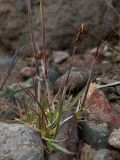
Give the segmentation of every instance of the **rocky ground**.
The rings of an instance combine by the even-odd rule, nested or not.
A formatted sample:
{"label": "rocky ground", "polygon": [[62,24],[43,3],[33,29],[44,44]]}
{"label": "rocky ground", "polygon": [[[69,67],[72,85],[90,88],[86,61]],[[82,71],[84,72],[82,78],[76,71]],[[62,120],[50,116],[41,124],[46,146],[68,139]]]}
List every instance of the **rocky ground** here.
{"label": "rocky ground", "polygon": [[[56,138],[57,140],[61,140],[67,137],[67,141],[61,143],[61,145],[71,151],[77,153],[74,155],[67,155],[60,152],[56,152],[50,155],[49,159],[51,160],[62,159],[66,160],[70,159],[95,160],[110,160],[120,160],[120,155],[119,151],[120,147],[120,130],[119,132],[120,124],[120,85],[115,85],[104,87],[104,85],[114,83],[120,81],[120,57],[119,52],[116,51],[107,47],[106,46],[97,63],[93,80],[101,89],[97,89],[90,93],[90,97],[88,101],[85,109],[89,114],[78,122],[75,116],[72,111],[63,114],[63,119],[73,114],[73,118],[71,119],[63,125],[58,136]],[[37,137],[36,133],[34,131],[30,131],[28,136],[28,128],[21,125],[13,124],[12,121],[15,117],[19,118],[20,114],[18,109],[13,102],[14,98],[19,98],[27,102],[27,99],[21,94],[18,93],[14,95],[16,97],[9,97],[2,96],[0,102],[0,138],[2,148],[0,150],[1,160],[9,159],[11,156],[13,159],[17,159],[16,157],[27,159],[44,159],[43,148],[35,139],[39,139],[41,144],[41,139]],[[95,53],[96,48],[88,50],[85,54],[78,54],[74,55],[74,61],[70,76],[70,84],[68,90],[70,90],[71,94],[75,95],[86,85],[90,69],[91,63]],[[54,51],[50,61],[48,73],[51,86],[53,93],[57,92],[61,84],[61,78],[63,82],[66,77],[71,59],[71,56],[67,52],[59,51]],[[24,81],[29,86],[32,82],[32,77],[34,77],[36,73],[35,67],[33,65],[33,59],[32,57],[24,61],[21,57],[18,62],[14,68],[12,73],[8,79],[4,87],[4,90],[10,91],[14,90],[14,87],[18,81]],[[4,60],[1,53],[1,58],[0,62],[1,68],[0,74],[2,78],[1,80],[1,84],[7,74],[8,67],[12,59],[11,57],[7,56]],[[119,51],[119,45],[113,47],[116,47]],[[43,77],[42,71],[40,77]],[[76,109],[75,105],[72,110]],[[10,123],[8,125],[4,122]],[[34,145],[36,146],[34,151]],[[17,135],[21,135],[21,137]],[[31,152],[33,153],[31,156]]]}
{"label": "rocky ground", "polygon": [[[19,92],[20,87],[19,87],[18,82],[27,87],[33,86],[33,78],[36,78],[36,72],[35,63],[30,45],[30,41],[27,35],[27,24],[26,19],[22,18],[27,16],[27,10],[25,2],[21,3],[21,0],[1,0],[0,3],[0,25],[0,88],[6,78],[6,81],[0,93],[0,160],[50,160],[120,160],[120,40],[120,20],[118,21],[119,8],[120,4],[117,0],[112,0],[113,8],[109,9],[106,16],[107,20],[104,27],[104,31],[101,38],[105,38],[113,45],[106,44],[103,50],[99,49],[100,55],[97,62],[85,105],[83,115],[76,115],[75,112],[77,108],[76,104],[71,104],[68,110],[63,113],[61,122],[67,118],[72,117],[62,125],[59,133],[56,137],[56,141],[59,141],[59,144],[74,154],[67,154],[56,150],[52,152],[46,157],[46,149],[40,134],[31,127],[16,122],[15,118],[21,119],[22,121],[26,122],[26,105],[32,105],[32,100],[23,90]],[[98,36],[101,26],[101,21],[103,21],[103,17],[106,13],[106,8],[104,4],[104,0],[98,0],[98,3],[94,0],[84,0],[68,3],[62,0],[60,1],[50,0],[52,2],[46,1],[46,17],[47,47],[53,50],[49,56],[48,75],[52,95],[55,95],[58,91],[60,87],[64,88],[67,76],[72,59],[71,53],[74,45],[74,33],[81,23],[84,22],[88,31],[87,35],[83,40],[73,57],[73,65],[70,73],[69,84],[67,91],[67,96],[70,95],[74,97],[86,86],[90,71],[91,66],[97,49],[98,38],[92,37],[89,33],[93,33]],[[25,47],[21,55],[18,59],[12,71],[10,70],[12,62],[14,58],[13,53],[17,46],[17,44],[23,31],[23,27],[25,29],[26,35],[23,43]],[[36,0],[33,3],[33,9],[34,19],[37,23],[35,29],[35,38],[38,48],[40,43],[39,28],[40,23],[38,17],[39,2]],[[41,64],[41,60],[43,56],[41,52],[38,52],[37,55],[40,73],[39,76],[42,84],[44,77]],[[101,42],[101,47],[103,46],[103,42]],[[46,55],[48,55],[48,51],[46,51]],[[92,9],[88,6],[92,6]]]}

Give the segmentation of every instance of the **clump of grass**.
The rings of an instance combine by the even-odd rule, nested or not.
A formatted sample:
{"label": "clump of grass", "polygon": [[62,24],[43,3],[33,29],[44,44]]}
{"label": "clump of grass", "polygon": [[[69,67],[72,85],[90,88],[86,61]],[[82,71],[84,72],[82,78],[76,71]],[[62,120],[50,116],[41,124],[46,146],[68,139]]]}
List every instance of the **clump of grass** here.
{"label": "clump of grass", "polygon": [[[54,149],[55,149],[59,150],[68,154],[73,154],[66,149],[60,146],[59,147],[59,143],[56,139],[57,134],[58,135],[60,128],[63,122],[61,120],[62,115],[65,110],[69,110],[72,106],[77,105],[76,114],[76,115],[79,120],[84,112],[83,107],[84,109],[84,107],[87,95],[94,71],[95,65],[100,53],[99,51],[101,40],[101,36],[99,39],[99,43],[97,48],[95,57],[93,61],[88,81],[86,86],[85,91],[83,90],[75,97],[70,96],[66,96],[67,89],[69,84],[70,73],[73,65],[73,58],[77,48],[80,44],[83,38],[85,33],[85,29],[84,24],[81,25],[77,34],[76,35],[76,42],[74,48],[73,47],[72,59],[70,64],[68,73],[65,85],[63,91],[61,87],[56,95],[53,95],[51,91],[49,86],[48,69],[48,60],[46,56],[46,47],[45,32],[44,11],[44,1],[40,0],[40,8],[41,22],[42,34],[41,32],[42,38],[42,46],[43,44],[42,50],[43,54],[41,61],[41,63],[44,75],[44,81],[45,83],[44,88],[41,82],[41,80],[39,76],[39,68],[37,60],[37,53],[35,41],[34,30],[34,25],[32,16],[31,1],[27,0],[28,13],[29,27],[30,34],[33,53],[33,56],[35,60],[37,75],[36,74],[36,79],[33,78],[33,87],[34,91],[29,90],[29,88],[25,88],[19,83],[20,88],[29,96],[30,96],[33,102],[34,103],[30,106],[28,101],[27,108],[25,114],[25,119],[21,113],[20,118],[21,118],[19,121],[32,128],[38,132],[44,141],[46,147],[46,151],[50,152]],[[1,87],[1,89],[2,89],[8,77],[9,77],[12,70],[16,63],[16,59],[18,55],[18,47],[13,58],[13,61],[9,70],[8,69],[8,74],[6,78]],[[63,121],[67,121],[72,117],[69,117]],[[80,104],[80,98],[82,95],[82,100]],[[102,28],[101,33],[101,35],[103,30]]]}
{"label": "clump of grass", "polygon": [[[41,65],[43,70],[44,76],[44,80],[45,84],[43,89],[41,89],[42,87],[41,81],[39,75],[39,67],[37,61],[36,50],[35,46],[34,29],[33,21],[32,17],[31,2],[30,0],[27,0],[28,13],[29,27],[30,34],[33,51],[33,55],[36,62],[36,68],[37,72],[36,79],[33,79],[33,84],[34,92],[30,91],[28,88],[24,88],[19,82],[19,85],[23,91],[25,91],[27,95],[29,95],[33,101],[33,106],[29,106],[25,114],[26,114],[26,120],[24,121],[21,119],[23,119],[21,114],[21,118],[20,122],[21,122],[33,128],[38,132],[39,132],[41,136],[45,143],[47,151],[49,151],[49,152],[54,149],[60,150],[68,154],[73,154],[66,149],[60,146],[59,147],[59,142],[55,140],[55,139],[59,132],[61,124],[62,124],[61,119],[64,110],[68,108],[70,104],[70,97],[66,98],[66,93],[69,76],[72,65],[72,63],[70,64],[70,68],[67,80],[66,79],[66,84],[63,91],[60,89],[56,95],[52,95],[52,93],[49,86],[48,69],[48,60],[46,56],[45,57],[46,52],[45,33],[44,12],[44,4],[43,0],[40,0],[40,8],[41,22],[42,34],[43,49],[42,47],[43,56],[41,60]],[[75,48],[74,51],[75,53]]]}
{"label": "clump of grass", "polygon": [[[38,131],[43,139],[45,143],[47,150],[51,151],[51,150],[55,149],[60,150],[68,154],[73,154],[66,149],[60,146],[58,141],[56,141],[56,136],[58,135],[60,128],[62,124],[61,119],[62,115],[65,110],[69,109],[71,102],[74,104],[76,103],[76,97],[75,99],[70,96],[66,96],[66,93],[68,85],[71,69],[73,65],[73,57],[76,51],[77,46],[80,44],[83,38],[84,34],[84,25],[81,25],[79,30],[76,36],[76,41],[74,49],[73,48],[72,60],[69,67],[69,70],[65,85],[63,91],[61,87],[56,95],[53,95],[51,91],[49,86],[48,69],[48,60],[46,56],[45,55],[46,50],[45,35],[44,11],[44,1],[40,0],[40,8],[41,22],[42,34],[43,49],[42,47],[43,56],[41,60],[41,64],[43,69],[45,86],[41,90],[42,86],[39,75],[39,67],[37,63],[35,43],[34,32],[33,20],[32,18],[31,1],[27,0],[28,13],[29,27],[30,34],[33,51],[33,55],[35,59],[36,63],[37,77],[36,79],[33,79],[33,84],[34,92],[30,91],[28,88],[24,88],[19,82],[19,85],[23,91],[25,91],[27,95],[29,95],[33,101],[33,106],[29,106],[27,109],[26,114],[26,122],[22,121],[22,115],[20,121],[23,123],[28,125]],[[71,117],[68,117],[64,122],[68,121]]]}

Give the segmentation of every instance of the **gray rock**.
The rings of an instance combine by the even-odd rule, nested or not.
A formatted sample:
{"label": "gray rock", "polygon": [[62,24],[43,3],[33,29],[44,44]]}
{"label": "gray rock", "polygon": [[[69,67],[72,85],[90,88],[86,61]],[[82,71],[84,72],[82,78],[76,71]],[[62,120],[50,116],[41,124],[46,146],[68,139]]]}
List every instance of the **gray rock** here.
{"label": "gray rock", "polygon": [[55,63],[60,63],[65,60],[69,57],[69,54],[67,52],[63,51],[56,51],[52,52],[52,57]]}
{"label": "gray rock", "polygon": [[116,92],[120,97],[120,85],[116,86],[115,85]]}
{"label": "gray rock", "polygon": [[0,65],[8,63],[6,64],[8,64],[12,61],[11,57],[8,56],[3,54],[3,53],[0,52]]}
{"label": "gray rock", "polygon": [[108,160],[108,155],[109,157],[110,151],[107,149],[102,149],[97,151],[95,156],[94,159],[95,160]]}
{"label": "gray rock", "polygon": [[[79,92],[83,87],[84,89],[85,84],[86,85],[88,77],[88,73],[84,70],[84,71],[75,70],[71,70],[68,82],[68,86],[67,91],[75,92]],[[61,76],[61,77],[56,80],[55,85],[55,91],[58,91],[60,88],[61,87],[63,88],[65,86],[68,75],[68,70],[66,73]]]}
{"label": "gray rock", "polygon": [[16,118],[19,118],[18,112],[19,112],[17,107],[13,105],[13,104],[9,102],[5,99],[1,98],[0,101],[0,122],[5,122],[13,120]]}
{"label": "gray rock", "polygon": [[103,149],[98,150],[95,155],[93,160],[119,160],[120,158],[120,153],[118,151],[106,149],[103,148]]}
{"label": "gray rock", "polygon": [[120,128],[118,129],[113,131],[110,136],[108,141],[110,145],[111,145],[116,148],[120,149]]}
{"label": "gray rock", "polygon": [[[52,91],[55,89],[55,82],[60,76],[60,74],[58,70],[51,68],[49,68],[48,71],[48,75],[50,87]],[[44,78],[43,71],[40,67],[40,77],[39,75],[40,79],[38,79],[42,81],[41,82],[43,89],[46,88],[44,87],[45,85],[44,81],[45,83]],[[33,87],[33,78],[29,78],[27,81],[27,83],[31,84]],[[36,75],[34,78],[36,79]]]}
{"label": "gray rock", "polygon": [[42,141],[39,135],[34,131],[27,127],[23,125],[17,124],[10,124],[0,123],[0,156],[0,160],[14,159],[15,160],[30,160],[28,159],[35,160],[44,160],[44,151]]}
{"label": "gray rock", "polygon": [[[100,34],[101,25],[102,25],[106,11],[107,5],[107,1],[103,0],[88,0],[74,1],[70,0],[69,3],[64,0],[57,1],[55,0],[45,1],[45,10],[46,32],[46,37],[47,47],[53,49],[67,49],[72,48],[73,45],[74,35],[76,31],[82,23],[85,23],[88,32],[92,32],[98,35]],[[27,10],[26,1],[14,0],[1,0],[0,3],[0,46],[9,51],[13,51],[15,49],[23,30],[28,31]],[[32,4],[33,4],[33,10],[34,20],[36,24],[35,29],[35,38],[38,44],[42,44],[40,38],[40,20],[39,1],[35,0]],[[104,32],[102,32],[102,38],[104,38],[112,29],[117,21],[117,17],[115,13],[111,7],[110,7],[106,17],[105,23]],[[86,48],[96,44],[97,42],[95,38],[87,36],[81,45],[81,48]],[[23,45],[25,45],[24,53],[29,54],[32,52],[29,38],[29,34],[25,35]],[[116,0],[112,0],[113,6],[117,13],[119,13],[120,2]]]}
{"label": "gray rock", "polygon": [[[5,96],[9,101],[13,101],[14,103],[15,99],[19,99],[21,102],[25,102],[24,103],[29,101],[30,103],[31,101],[31,99],[29,95],[20,87],[18,83],[15,83],[7,87],[5,91],[4,92]],[[30,89],[31,88],[31,84],[29,83],[24,82],[20,82],[20,84],[23,88],[27,88]]]}
{"label": "gray rock", "polygon": [[96,124],[92,122],[86,121],[82,121],[84,122],[80,122],[79,125],[79,135],[82,140],[86,143],[90,144],[93,148],[99,149],[104,148],[109,146],[108,144],[108,140],[110,133],[109,129],[108,128],[107,124],[103,123],[104,124]]}
{"label": "gray rock", "polygon": [[52,69],[48,69],[48,75],[51,89],[54,90],[55,88],[55,82],[60,76],[60,75],[59,71],[51,68]]}

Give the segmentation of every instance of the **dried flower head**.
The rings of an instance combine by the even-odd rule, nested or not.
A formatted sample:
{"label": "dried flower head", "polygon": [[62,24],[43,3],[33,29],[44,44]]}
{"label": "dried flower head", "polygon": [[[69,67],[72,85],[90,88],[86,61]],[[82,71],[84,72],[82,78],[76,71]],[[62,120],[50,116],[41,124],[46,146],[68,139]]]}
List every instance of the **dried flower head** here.
{"label": "dried flower head", "polygon": [[82,24],[81,25],[78,32],[76,34],[76,44],[77,46],[80,45],[80,44],[82,41],[85,35],[86,29],[85,31],[85,26],[86,25]]}

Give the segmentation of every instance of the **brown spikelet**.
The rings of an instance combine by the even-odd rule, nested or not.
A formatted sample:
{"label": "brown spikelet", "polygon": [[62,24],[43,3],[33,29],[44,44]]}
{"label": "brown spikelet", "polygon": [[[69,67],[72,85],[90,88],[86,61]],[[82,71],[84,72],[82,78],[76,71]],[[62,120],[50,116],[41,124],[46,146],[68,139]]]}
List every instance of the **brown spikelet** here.
{"label": "brown spikelet", "polygon": [[44,58],[49,59],[50,58],[52,53],[51,54],[51,50],[46,50],[44,51],[43,50],[39,51],[36,55],[36,58],[43,59]]}
{"label": "brown spikelet", "polygon": [[86,26],[82,23],[80,27],[78,32],[76,34],[76,44],[77,46],[80,45],[80,44],[82,41],[84,37],[86,32],[85,27]]}

